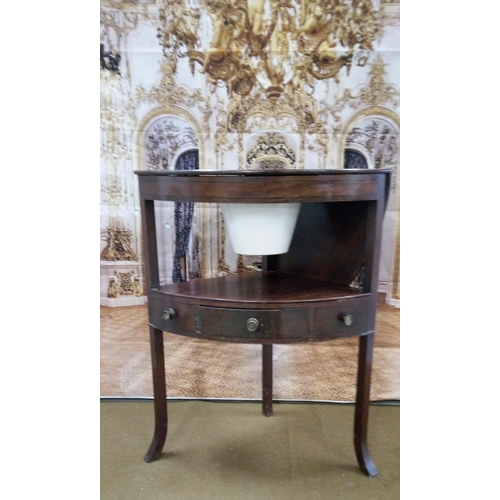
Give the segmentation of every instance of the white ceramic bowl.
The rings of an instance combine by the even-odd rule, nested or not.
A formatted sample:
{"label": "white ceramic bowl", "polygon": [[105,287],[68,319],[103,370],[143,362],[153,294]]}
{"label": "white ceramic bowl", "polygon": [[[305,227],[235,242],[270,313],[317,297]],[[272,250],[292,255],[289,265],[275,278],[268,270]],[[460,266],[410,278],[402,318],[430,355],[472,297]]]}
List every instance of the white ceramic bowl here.
{"label": "white ceramic bowl", "polygon": [[245,255],[274,255],[288,252],[300,209],[300,203],[268,203],[264,204],[228,203],[220,204],[234,253]]}

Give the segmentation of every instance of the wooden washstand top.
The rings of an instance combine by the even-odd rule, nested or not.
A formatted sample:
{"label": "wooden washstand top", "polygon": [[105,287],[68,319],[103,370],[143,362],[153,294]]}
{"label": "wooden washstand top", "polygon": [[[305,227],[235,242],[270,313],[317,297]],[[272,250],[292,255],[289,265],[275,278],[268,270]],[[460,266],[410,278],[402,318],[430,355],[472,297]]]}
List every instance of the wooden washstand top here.
{"label": "wooden washstand top", "polygon": [[236,170],[149,171],[135,171],[134,173],[141,177],[140,187],[142,199],[148,199],[189,202],[242,203],[325,202],[333,201],[377,200],[390,181],[391,170],[361,169],[359,170],[286,170],[264,171]]}

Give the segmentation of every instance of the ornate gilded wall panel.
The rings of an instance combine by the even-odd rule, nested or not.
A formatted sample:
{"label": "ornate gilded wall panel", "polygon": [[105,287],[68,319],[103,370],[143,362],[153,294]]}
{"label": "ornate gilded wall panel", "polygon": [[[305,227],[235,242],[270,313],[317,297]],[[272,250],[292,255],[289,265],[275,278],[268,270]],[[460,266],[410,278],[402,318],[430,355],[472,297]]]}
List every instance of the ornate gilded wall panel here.
{"label": "ornate gilded wall panel", "polygon": [[[101,125],[102,129],[101,178],[102,229],[106,229],[111,219],[116,218],[133,233],[133,240],[140,234],[136,186],[133,170],[171,168],[177,155],[197,142],[201,169],[288,168],[342,168],[345,147],[364,151],[372,168],[399,168],[399,47],[386,45],[399,37],[399,2],[361,0],[338,2],[334,0],[141,0],[105,1],[101,3]],[[217,207],[201,204],[196,223],[200,229],[193,241],[193,252],[202,252],[201,275],[206,276],[252,268],[255,263],[253,257],[234,256],[225,236],[224,222]],[[140,62],[142,36],[150,36],[153,29],[158,35],[157,49],[149,48],[148,59],[157,69],[151,73],[151,81],[139,78],[140,64],[130,64],[131,55]],[[133,250],[139,260],[142,280],[141,244]],[[161,121],[165,115],[179,119],[167,125]]]}

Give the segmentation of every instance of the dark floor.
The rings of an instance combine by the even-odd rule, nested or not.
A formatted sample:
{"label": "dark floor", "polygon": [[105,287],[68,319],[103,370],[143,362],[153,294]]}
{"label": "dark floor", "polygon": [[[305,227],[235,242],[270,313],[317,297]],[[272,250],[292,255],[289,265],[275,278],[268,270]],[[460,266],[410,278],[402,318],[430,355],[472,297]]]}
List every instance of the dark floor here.
{"label": "dark floor", "polygon": [[262,416],[260,404],[196,401],[169,402],[169,433],[162,457],[149,465],[142,460],[153,435],[153,402],[102,401],[101,409],[101,499],[106,500],[330,500],[399,500],[399,406],[371,406],[368,439],[372,457],[379,473],[376,477],[368,478],[358,468],[352,442],[354,405],[349,404],[275,404],[273,417]]}

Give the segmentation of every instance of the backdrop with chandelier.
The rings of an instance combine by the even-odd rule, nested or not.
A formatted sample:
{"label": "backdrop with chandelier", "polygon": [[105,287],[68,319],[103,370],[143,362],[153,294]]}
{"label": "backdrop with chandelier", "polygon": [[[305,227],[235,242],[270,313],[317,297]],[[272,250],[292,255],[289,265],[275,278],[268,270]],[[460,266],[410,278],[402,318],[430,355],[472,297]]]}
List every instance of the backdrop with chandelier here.
{"label": "backdrop with chandelier", "polygon": [[[384,222],[379,290],[387,293],[387,302],[399,306],[399,1],[366,0],[101,0],[100,82],[101,89],[101,305],[112,307],[144,303],[142,250],[137,180],[132,171],[143,169],[296,169],[389,168],[394,172],[388,209]],[[162,284],[259,269],[259,256],[237,255],[226,237],[225,221],[217,205],[157,203],[156,212],[162,251],[159,260]]]}

